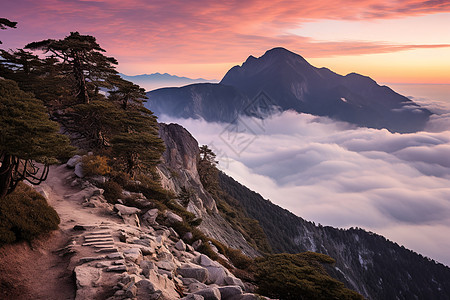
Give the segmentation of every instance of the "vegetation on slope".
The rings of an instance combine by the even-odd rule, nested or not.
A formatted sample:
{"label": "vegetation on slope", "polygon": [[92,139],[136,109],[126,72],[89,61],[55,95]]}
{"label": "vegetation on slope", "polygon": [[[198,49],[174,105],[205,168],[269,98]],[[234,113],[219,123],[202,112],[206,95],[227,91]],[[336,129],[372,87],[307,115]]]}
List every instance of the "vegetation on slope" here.
{"label": "vegetation on slope", "polygon": [[41,235],[51,231],[57,229],[60,220],[56,212],[47,202],[45,198],[27,185],[20,183],[14,191],[4,198],[0,199],[0,246],[6,244],[23,240],[27,241],[31,241]]}
{"label": "vegetation on slope", "polygon": [[212,195],[215,200],[219,211],[226,220],[237,230],[243,235],[247,242],[262,253],[272,253],[272,249],[263,230],[258,221],[253,218],[249,217],[239,202],[233,196],[223,191],[219,184],[219,171],[216,166],[218,162],[215,159],[215,154],[206,145],[200,146],[200,156],[197,167],[201,181],[206,190]]}
{"label": "vegetation on slope", "polygon": [[219,182],[222,189],[238,200],[249,216],[258,220],[265,232],[272,247],[276,253],[288,252],[295,253],[313,250],[326,254],[336,259],[335,267],[327,268],[330,274],[335,278],[346,283],[349,288],[356,289],[371,299],[389,299],[395,297],[402,299],[441,299],[450,292],[450,269],[445,266],[392,242],[377,234],[354,228],[346,230],[326,226],[316,225],[296,216],[290,212],[266,200],[260,195],[243,186],[224,173],[219,173]]}

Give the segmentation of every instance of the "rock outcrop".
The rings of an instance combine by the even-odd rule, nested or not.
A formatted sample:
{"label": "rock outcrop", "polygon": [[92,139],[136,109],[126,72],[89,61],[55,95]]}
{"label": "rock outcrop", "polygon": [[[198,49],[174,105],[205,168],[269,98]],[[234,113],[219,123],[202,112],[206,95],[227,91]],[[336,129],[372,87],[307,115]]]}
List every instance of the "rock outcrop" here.
{"label": "rock outcrop", "polygon": [[163,161],[158,166],[159,173],[163,187],[173,192],[177,195],[180,194],[183,188],[191,191],[192,196],[186,208],[203,220],[199,227],[206,235],[215,239],[233,248],[242,250],[246,254],[250,256],[255,256],[259,253],[248,244],[242,234],[231,227],[229,223],[220,216],[217,209],[216,203],[212,196],[203,188],[197,169],[197,165],[199,158],[199,150],[198,143],[186,129],[177,124],[166,124],[160,123],[159,126],[160,137],[164,140],[166,146],[166,150],[163,154]]}

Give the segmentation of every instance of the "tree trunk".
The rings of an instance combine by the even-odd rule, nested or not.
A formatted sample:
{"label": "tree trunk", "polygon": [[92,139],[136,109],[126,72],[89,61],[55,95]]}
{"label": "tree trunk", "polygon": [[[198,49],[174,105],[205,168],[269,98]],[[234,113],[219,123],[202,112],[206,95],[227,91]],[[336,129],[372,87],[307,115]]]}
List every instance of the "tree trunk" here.
{"label": "tree trunk", "polygon": [[74,53],[73,68],[78,90],[77,93],[77,97],[80,101],[81,103],[85,104],[89,104],[90,101],[87,88],[86,81],[83,71],[82,66],[82,64],[78,53]]}
{"label": "tree trunk", "polygon": [[0,169],[0,199],[2,199],[9,193],[14,165],[13,164],[13,156],[6,153],[6,154],[3,155],[1,164]]}

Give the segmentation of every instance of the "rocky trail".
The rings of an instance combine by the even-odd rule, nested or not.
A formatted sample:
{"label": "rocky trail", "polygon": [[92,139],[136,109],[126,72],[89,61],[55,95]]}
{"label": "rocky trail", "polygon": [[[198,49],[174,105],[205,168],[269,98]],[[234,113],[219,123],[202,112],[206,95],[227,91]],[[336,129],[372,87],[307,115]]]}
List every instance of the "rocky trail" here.
{"label": "rocky trail", "polygon": [[[142,213],[140,209],[118,204],[114,205],[107,203],[102,195],[103,191],[91,183],[75,176],[73,168],[62,165],[52,167],[47,181],[35,188],[42,194],[47,197],[49,204],[53,206],[61,218],[60,229],[30,246],[24,243],[0,248],[0,268],[2,272],[0,298],[5,299],[111,299],[223,299],[227,300],[258,299],[256,295],[246,292],[247,286],[222,265],[195,250],[200,244],[200,239],[189,246],[169,225],[180,221],[181,217],[170,211],[160,212],[155,208]],[[158,213],[165,216],[164,224],[157,224],[156,219]],[[149,201],[141,194],[136,194],[143,201]]]}

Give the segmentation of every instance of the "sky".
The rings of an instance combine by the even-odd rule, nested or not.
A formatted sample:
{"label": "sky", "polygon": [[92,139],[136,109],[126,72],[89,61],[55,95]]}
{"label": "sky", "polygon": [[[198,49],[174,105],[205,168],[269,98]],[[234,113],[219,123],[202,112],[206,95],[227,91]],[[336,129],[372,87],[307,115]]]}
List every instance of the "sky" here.
{"label": "sky", "polygon": [[341,74],[355,72],[372,77],[379,82],[414,83],[450,83],[450,1],[436,0],[421,1],[417,0],[388,1],[378,0],[294,1],[288,0],[210,1],[206,0],[186,1],[169,0],[165,1],[133,0],[124,1],[114,0],[2,0],[1,16],[18,22],[18,28],[0,31],[3,49],[20,48],[30,42],[51,38],[60,39],[74,31],[95,36],[108,55],[119,60],[119,72],[129,75],[159,72],[194,78],[221,79],[229,68],[243,62],[249,55],[260,56],[267,50],[276,47],[284,47],[305,57],[309,62],[318,67],[325,66]]}

